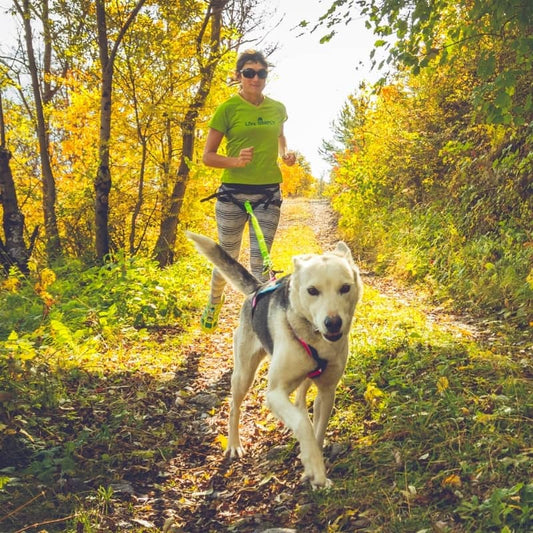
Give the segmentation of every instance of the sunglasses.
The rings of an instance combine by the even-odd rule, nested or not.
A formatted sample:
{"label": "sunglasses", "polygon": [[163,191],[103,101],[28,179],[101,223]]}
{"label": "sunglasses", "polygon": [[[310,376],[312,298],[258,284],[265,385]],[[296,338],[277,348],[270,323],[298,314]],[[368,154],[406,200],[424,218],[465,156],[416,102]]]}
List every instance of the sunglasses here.
{"label": "sunglasses", "polygon": [[261,69],[257,71],[252,68],[247,68],[242,70],[239,72],[243,75],[242,76],[248,79],[252,79],[257,75],[259,79],[266,79],[268,75],[268,71],[265,69]]}

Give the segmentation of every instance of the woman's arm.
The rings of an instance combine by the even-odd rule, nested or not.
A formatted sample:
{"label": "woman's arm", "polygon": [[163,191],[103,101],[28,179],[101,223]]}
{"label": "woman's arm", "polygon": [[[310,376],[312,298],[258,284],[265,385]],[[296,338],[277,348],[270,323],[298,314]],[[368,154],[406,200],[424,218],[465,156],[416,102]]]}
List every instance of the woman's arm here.
{"label": "woman's arm", "polygon": [[296,161],[296,157],[294,153],[287,151],[287,142],[282,128],[282,131],[278,139],[278,146],[279,146],[278,150],[281,157],[285,164],[290,166],[294,165]]}
{"label": "woman's arm", "polygon": [[253,155],[253,147],[246,148],[241,150],[238,157],[228,157],[217,153],[224,134],[210,127],[207,137],[202,160],[205,165],[216,168],[235,168],[244,167],[251,162]]}

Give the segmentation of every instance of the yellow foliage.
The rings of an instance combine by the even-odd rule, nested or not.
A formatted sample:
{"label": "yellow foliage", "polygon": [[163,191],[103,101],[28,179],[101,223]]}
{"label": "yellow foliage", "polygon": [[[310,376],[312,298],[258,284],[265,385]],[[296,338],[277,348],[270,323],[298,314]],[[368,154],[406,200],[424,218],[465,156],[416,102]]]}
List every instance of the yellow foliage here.
{"label": "yellow foliage", "polygon": [[42,286],[45,288],[49,287],[51,284],[55,282],[56,278],[54,271],[48,268],[46,268],[42,270],[40,275],[41,281]]}
{"label": "yellow foliage", "polygon": [[44,314],[46,315],[50,309],[56,302],[55,298],[46,290],[51,284],[55,282],[56,276],[54,272],[50,268],[45,268],[40,272],[39,279],[35,284],[34,287],[35,292],[39,295],[42,300],[44,304]]}
{"label": "yellow foliage", "polygon": [[379,389],[374,383],[369,383],[364,394],[364,399],[371,407],[375,407],[379,405],[385,393]]}
{"label": "yellow foliage", "polygon": [[215,442],[218,444],[225,450],[227,448],[227,444],[228,440],[226,436],[222,434],[220,434],[216,437]]}
{"label": "yellow foliage", "polygon": [[303,156],[297,153],[297,160],[296,164],[292,166],[288,166],[284,164],[280,164],[283,178],[281,189],[284,196],[296,196],[311,197],[317,193],[318,185],[317,181],[312,175],[310,171],[310,166]]}
{"label": "yellow foliage", "polygon": [[1,282],[0,286],[1,288],[6,290],[9,292],[16,293],[20,287],[21,283],[20,284],[20,280],[15,277],[9,277]]}
{"label": "yellow foliage", "polygon": [[452,474],[444,479],[442,482],[442,486],[444,487],[459,488],[462,486],[462,482],[460,477],[456,474]]}
{"label": "yellow foliage", "polygon": [[437,389],[440,394],[444,393],[449,387],[449,383],[448,379],[444,376],[443,376],[438,379],[437,384]]}

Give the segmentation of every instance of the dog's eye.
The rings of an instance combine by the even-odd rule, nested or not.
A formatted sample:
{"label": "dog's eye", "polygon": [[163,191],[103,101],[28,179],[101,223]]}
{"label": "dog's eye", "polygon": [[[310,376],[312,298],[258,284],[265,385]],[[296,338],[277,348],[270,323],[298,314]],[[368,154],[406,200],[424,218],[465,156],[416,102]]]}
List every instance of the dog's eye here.
{"label": "dog's eye", "polygon": [[315,287],[309,287],[307,290],[309,295],[314,296],[318,296],[319,294],[319,290]]}
{"label": "dog's eye", "polygon": [[348,293],[351,289],[350,285],[348,284],[344,284],[340,289],[340,294],[344,294]]}

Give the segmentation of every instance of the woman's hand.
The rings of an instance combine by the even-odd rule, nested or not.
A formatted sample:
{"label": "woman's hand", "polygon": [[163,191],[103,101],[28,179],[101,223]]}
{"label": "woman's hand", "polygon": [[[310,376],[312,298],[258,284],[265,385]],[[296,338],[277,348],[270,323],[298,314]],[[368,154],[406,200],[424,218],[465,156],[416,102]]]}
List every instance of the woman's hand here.
{"label": "woman's hand", "polygon": [[288,166],[292,166],[294,165],[296,161],[296,157],[295,153],[291,152],[287,152],[286,154],[282,156],[282,159],[284,163]]}
{"label": "woman's hand", "polygon": [[220,168],[224,169],[231,168],[240,168],[245,167],[252,161],[254,149],[253,147],[243,148],[237,157],[229,157],[218,153],[218,149],[223,138],[224,134],[210,127],[207,137],[203,157],[203,163],[208,166],[215,168]]}
{"label": "woman's hand", "polygon": [[239,154],[240,155],[236,158],[236,162],[235,167],[240,168],[245,167],[252,161],[253,157],[254,147],[247,147],[249,148],[242,149]]}

